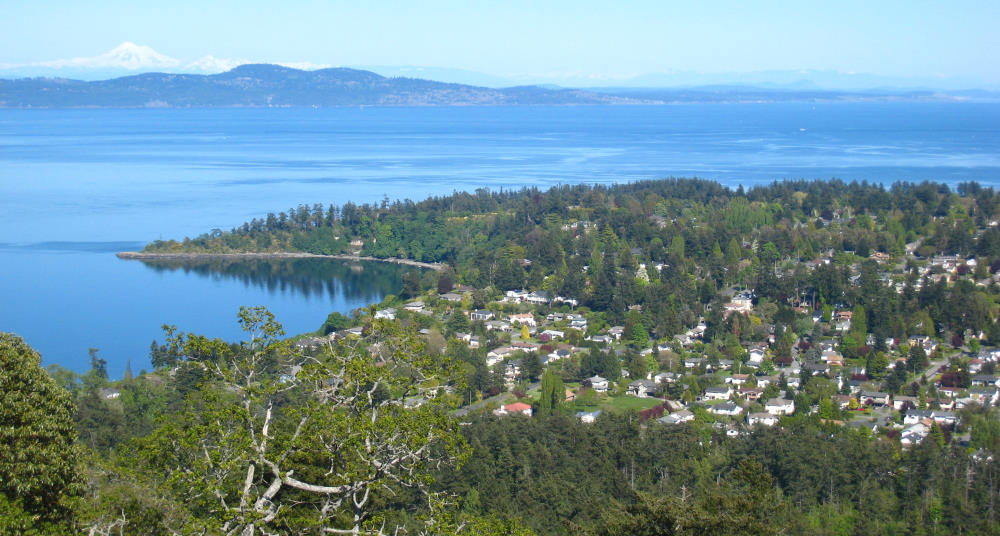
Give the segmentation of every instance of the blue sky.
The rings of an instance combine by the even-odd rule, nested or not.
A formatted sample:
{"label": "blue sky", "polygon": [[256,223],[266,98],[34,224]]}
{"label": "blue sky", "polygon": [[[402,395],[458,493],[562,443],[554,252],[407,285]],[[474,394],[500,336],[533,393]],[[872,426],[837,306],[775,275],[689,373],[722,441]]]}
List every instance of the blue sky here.
{"label": "blue sky", "polygon": [[990,85],[1000,84],[1000,63],[994,58],[999,46],[1000,1],[978,1],[701,2],[641,1],[617,3],[579,0],[479,2],[442,0],[361,2],[317,1],[313,2],[211,1],[92,1],[35,0],[6,3],[0,26],[0,64],[17,65],[99,55],[128,40],[185,63],[205,57],[273,62],[304,62],[315,65],[408,65],[458,68],[498,75],[555,79],[571,77],[613,81],[648,73],[683,72],[722,73],[805,69],[916,78],[964,78]]}

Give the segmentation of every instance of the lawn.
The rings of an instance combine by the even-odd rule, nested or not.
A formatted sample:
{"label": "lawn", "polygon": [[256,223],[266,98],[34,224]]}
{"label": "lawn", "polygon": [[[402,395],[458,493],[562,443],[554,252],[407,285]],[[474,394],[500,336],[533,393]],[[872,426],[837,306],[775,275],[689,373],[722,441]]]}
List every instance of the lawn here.
{"label": "lawn", "polygon": [[664,401],[654,398],[640,398],[628,395],[614,397],[610,397],[601,403],[601,408],[616,412],[631,410],[641,411],[661,404]]}

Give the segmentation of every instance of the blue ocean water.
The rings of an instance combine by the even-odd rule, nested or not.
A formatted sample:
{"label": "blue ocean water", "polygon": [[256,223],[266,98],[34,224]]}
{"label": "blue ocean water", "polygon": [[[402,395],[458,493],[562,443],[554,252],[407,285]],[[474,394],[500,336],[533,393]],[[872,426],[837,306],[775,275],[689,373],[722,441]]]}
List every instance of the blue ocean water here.
{"label": "blue ocean water", "polygon": [[1000,104],[962,103],[786,103],[592,107],[84,110],[0,110],[0,245],[0,330],[21,333],[46,359],[80,371],[86,368],[87,347],[99,347],[115,375],[130,358],[135,369],[146,366],[146,350],[162,322],[211,335],[232,336],[238,304],[266,304],[276,308],[291,332],[314,329],[330,310],[343,310],[360,304],[329,292],[304,294],[293,285],[282,290],[194,271],[158,271],[114,258],[112,252],[156,239],[192,236],[306,203],[371,202],[386,197],[415,199],[484,187],[494,189],[574,183],[609,183],[670,176],[697,176],[744,187],[789,178],[836,178],[885,183],[930,180],[954,183],[969,180],[1000,187]]}

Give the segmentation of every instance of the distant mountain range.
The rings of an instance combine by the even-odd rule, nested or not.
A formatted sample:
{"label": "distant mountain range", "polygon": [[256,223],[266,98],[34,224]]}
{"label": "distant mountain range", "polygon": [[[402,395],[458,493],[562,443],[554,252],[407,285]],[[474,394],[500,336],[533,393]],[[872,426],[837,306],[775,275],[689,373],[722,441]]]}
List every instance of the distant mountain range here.
{"label": "distant mountain range", "polygon": [[54,78],[32,78],[0,81],[0,106],[21,108],[34,107],[56,108],[75,107],[232,107],[351,106],[357,105],[394,106],[628,104],[645,103],[642,99],[569,89],[554,89],[531,86],[497,89],[408,78],[387,78],[369,71],[341,68],[332,68],[308,71],[267,64],[247,64],[219,74],[207,75],[150,73],[92,82]]}
{"label": "distant mountain range", "polygon": [[715,86],[688,88],[611,88],[573,89],[550,86],[526,86],[495,88],[401,77],[385,77],[369,71],[344,68],[304,70],[267,64],[245,64],[222,73],[209,75],[150,73],[98,81],[85,81],[55,78],[0,79],[0,108],[146,107],[323,107],[369,105],[375,106],[586,105],[656,104],[690,102],[752,102],[858,100],[997,100],[1000,94],[986,91],[946,92],[927,90],[874,90],[864,91],[763,88],[732,86]]}

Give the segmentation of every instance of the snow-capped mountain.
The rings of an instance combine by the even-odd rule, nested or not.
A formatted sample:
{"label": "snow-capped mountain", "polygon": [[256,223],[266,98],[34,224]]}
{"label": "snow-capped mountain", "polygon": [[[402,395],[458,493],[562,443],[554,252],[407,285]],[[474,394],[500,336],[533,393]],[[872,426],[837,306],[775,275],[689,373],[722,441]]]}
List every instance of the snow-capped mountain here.
{"label": "snow-capped mountain", "polygon": [[63,68],[74,68],[123,69],[131,71],[139,70],[168,69],[180,66],[181,62],[176,59],[160,53],[148,46],[140,45],[130,42],[125,42],[106,53],[92,57],[82,57],[42,62],[37,63],[38,66],[58,69]]}

